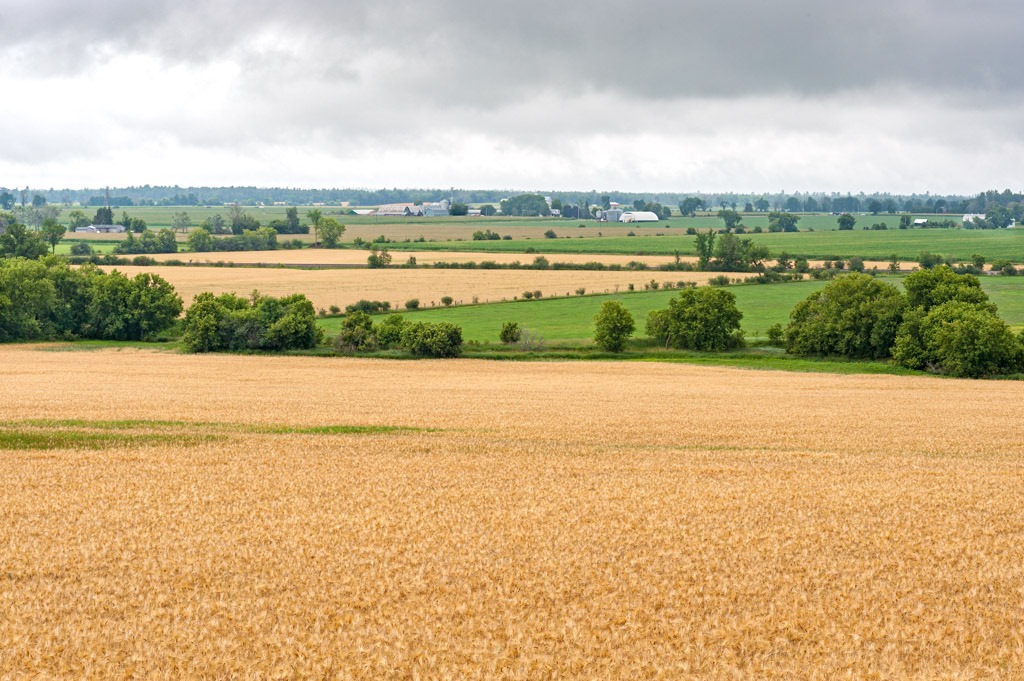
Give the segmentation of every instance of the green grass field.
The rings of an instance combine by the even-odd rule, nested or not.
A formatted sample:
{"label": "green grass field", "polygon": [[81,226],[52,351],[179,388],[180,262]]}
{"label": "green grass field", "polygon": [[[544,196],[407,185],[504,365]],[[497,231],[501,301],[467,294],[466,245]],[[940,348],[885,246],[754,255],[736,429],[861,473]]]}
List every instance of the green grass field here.
{"label": "green grass field", "polygon": [[[677,251],[685,255],[695,255],[695,238],[684,233],[687,226],[699,229],[721,228],[723,222],[712,215],[672,219],[655,223],[628,224],[544,218],[471,217],[403,218],[347,215],[347,208],[321,207],[323,214],[335,216],[349,228],[341,241],[348,244],[357,237],[368,240],[382,235],[396,242],[388,245],[391,250],[430,250],[523,253],[529,248],[543,254],[576,253],[643,255],[671,255]],[[898,230],[899,215],[858,215],[854,231],[837,231],[835,215],[802,215],[799,225],[803,232],[747,234],[743,236],[768,247],[774,255],[782,252],[814,259],[846,259],[856,256],[872,260],[886,260],[894,254],[903,260],[916,260],[923,250],[964,261],[979,253],[989,260],[1008,259],[1017,262],[1024,261],[1024,228],[993,231],[950,229],[926,229]],[[187,211],[194,226],[213,214],[227,215],[228,207],[130,207],[124,209],[130,216],[143,218],[152,229],[170,227],[174,212]],[[276,219],[284,219],[286,206],[246,207],[247,211],[264,224]],[[472,241],[472,232],[488,229],[513,238],[509,240]],[[767,228],[766,214],[745,215],[744,226]],[[859,228],[879,222],[889,225],[889,230],[870,231]],[[543,233],[550,229],[558,235],[555,239],[544,238]],[[298,207],[304,223],[308,207]],[[81,208],[90,217],[96,209]],[[297,237],[304,241],[312,241],[312,235]],[[66,220],[71,209],[66,209],[61,218]],[[117,220],[123,209],[114,210]],[[76,235],[68,234],[65,240],[73,240]],[[938,216],[958,220],[959,216]],[[297,238],[286,234],[283,239]]]}
{"label": "green grass field", "polygon": [[[922,250],[965,261],[979,253],[989,260],[1008,259],[1017,262],[1024,260],[1024,228],[1001,230],[924,230],[844,231],[748,234],[743,236],[766,246],[775,254],[785,251],[791,255],[815,259],[860,257],[869,260],[887,260],[894,254],[903,260],[917,260]],[[496,241],[461,241],[389,244],[390,250],[442,250],[446,251],[523,253],[530,248],[541,254],[584,253],[647,255],[672,255],[676,250],[685,255],[695,255],[695,238],[684,234],[667,234],[663,236],[597,237],[588,228],[584,239],[572,234],[569,238]]]}
{"label": "green grass field", "polygon": [[[679,294],[676,290],[655,291],[507,302],[447,308],[436,308],[404,313],[410,321],[449,322],[462,327],[464,340],[498,343],[498,334],[503,322],[514,321],[548,341],[587,341],[593,337],[593,320],[605,300],[618,300],[631,312],[637,324],[637,336],[643,336],[647,315],[653,310],[667,307],[669,299]],[[732,286],[727,289],[736,295],[738,308],[744,313],[741,326],[749,338],[765,337],[768,327],[776,323],[787,324],[791,309],[800,301],[825,285],[826,281],[811,280],[784,284]],[[1024,326],[1024,277],[985,277],[981,280],[984,289],[998,306],[1000,314],[1011,326]],[[336,333],[340,323],[340,318],[321,319],[321,324],[330,335]],[[883,277],[887,281],[900,286],[902,280],[898,277]]]}

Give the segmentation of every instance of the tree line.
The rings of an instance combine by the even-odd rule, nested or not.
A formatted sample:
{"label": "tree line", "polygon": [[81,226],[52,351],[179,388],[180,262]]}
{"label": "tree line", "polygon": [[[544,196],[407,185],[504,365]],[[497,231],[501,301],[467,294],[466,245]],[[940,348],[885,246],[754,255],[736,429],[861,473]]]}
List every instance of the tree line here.
{"label": "tree line", "polygon": [[[793,355],[886,360],[907,368],[956,377],[979,378],[1024,372],[1024,332],[1014,334],[973,275],[957,273],[945,265],[915,271],[904,279],[905,292],[865,274],[851,273],[837,278],[796,305],[784,330],[779,324],[768,331],[771,342],[784,344],[786,351]],[[721,288],[708,287],[685,289],[665,309],[652,311],[647,318],[646,335],[664,347],[708,352],[735,349],[746,345],[740,325],[743,314],[736,307],[734,294]],[[603,350],[621,353],[636,327],[628,310],[616,301],[606,301],[595,319],[595,343]]]}

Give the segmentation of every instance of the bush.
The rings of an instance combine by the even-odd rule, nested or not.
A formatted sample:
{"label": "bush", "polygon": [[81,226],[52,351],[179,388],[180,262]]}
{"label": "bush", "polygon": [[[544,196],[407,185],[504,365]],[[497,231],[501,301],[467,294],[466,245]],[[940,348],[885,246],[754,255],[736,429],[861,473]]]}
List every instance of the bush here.
{"label": "bush", "polygon": [[447,307],[452,305],[454,301],[452,297],[447,295],[441,297],[440,301],[443,305]]}
{"label": "bush", "polygon": [[91,255],[95,252],[93,248],[90,244],[83,242],[76,242],[71,245],[70,250],[71,255],[78,256],[86,256]]}
{"label": "bush", "polygon": [[931,269],[943,263],[944,261],[943,257],[937,254],[933,254],[929,252],[921,252],[919,255],[918,261],[922,269]]}
{"label": "bush", "polygon": [[403,346],[416,356],[442,358],[459,356],[462,351],[462,342],[461,328],[446,322],[435,323],[421,322],[408,324],[402,332],[401,341]]}
{"label": "bush", "polygon": [[304,295],[299,294],[278,298],[263,296],[256,291],[247,299],[230,293],[216,296],[208,292],[199,294],[186,314],[184,323],[183,346],[188,352],[209,352],[223,350],[269,350],[276,351],[313,348],[322,340],[323,332],[317,325],[314,307]]}
{"label": "bush", "polygon": [[356,303],[347,305],[345,309],[345,313],[350,313],[360,311],[367,314],[371,314],[388,311],[391,306],[389,301],[374,301],[363,299]]}
{"label": "bush", "polygon": [[730,281],[729,277],[725,275],[721,275],[710,278],[708,282],[710,286],[714,286],[718,287],[725,286],[729,285]]}
{"label": "bush", "polygon": [[149,339],[174,325],[182,310],[182,300],[168,282],[156,275],[140,274],[131,279],[116,271],[106,274],[89,264],[73,269],[64,261],[50,256],[40,260],[0,259],[0,342],[16,342],[29,340],[88,339],[125,341]]}
{"label": "bush", "polygon": [[376,336],[379,347],[389,349],[401,346],[401,335],[407,323],[401,315],[397,314],[390,314],[376,326]]}
{"label": "bush", "polygon": [[143,254],[166,253],[176,253],[179,249],[173,232],[169,229],[162,229],[155,233],[148,230],[143,231],[141,237],[135,238],[133,231],[128,231],[126,238],[115,246],[112,252],[116,254]]}
{"label": "bush", "polygon": [[922,308],[926,312],[947,302],[954,301],[964,302],[976,305],[988,305],[988,296],[982,289],[978,277],[968,274],[956,274],[950,267],[943,265],[930,269],[917,270],[906,277],[904,281],[908,303],[911,308]]}
{"label": "bush", "polygon": [[780,347],[784,345],[785,335],[784,329],[780,323],[774,323],[767,331],[769,345]]}
{"label": "bush", "polygon": [[349,353],[360,351],[371,351],[377,348],[377,338],[374,332],[371,317],[364,312],[360,311],[355,311],[346,315],[342,322],[339,332],[334,341],[334,348],[336,352]]}
{"label": "bush", "polygon": [[329,308],[330,313],[333,315],[337,315],[341,313],[341,309],[339,306],[335,305],[331,305]]}
{"label": "bush", "polygon": [[622,352],[628,339],[633,333],[635,329],[635,323],[629,311],[620,303],[616,301],[605,301],[595,319],[595,332],[594,339],[600,349],[609,352]]}
{"label": "bush", "polygon": [[406,300],[404,307],[408,310],[415,310],[419,308],[420,304],[419,299],[414,299]]}
{"label": "bush", "polygon": [[514,344],[519,342],[522,336],[522,331],[517,322],[510,321],[504,323],[500,331],[499,336],[500,341],[504,344]]}
{"label": "bush", "polygon": [[669,301],[668,309],[654,311],[649,314],[646,327],[647,334],[669,347],[702,351],[720,351],[744,346],[744,342],[740,326],[742,315],[736,306],[733,292],[715,288],[687,288],[680,292],[678,297]]}
{"label": "bush", "polygon": [[855,273],[839,277],[798,304],[791,313],[786,333],[787,352],[804,355],[839,355],[855,358],[888,358],[904,311],[907,306],[905,297],[892,285],[878,281],[869,275]]}
{"label": "bush", "polygon": [[557,234],[551,228],[544,233],[544,237],[548,239],[553,239],[557,238]]}
{"label": "bush", "polygon": [[1024,344],[995,313],[990,307],[954,300],[950,300],[926,312],[921,307],[909,314],[900,328],[892,353],[894,359],[898,364],[915,369],[923,369],[952,376],[973,378],[1017,372],[1024,369]]}

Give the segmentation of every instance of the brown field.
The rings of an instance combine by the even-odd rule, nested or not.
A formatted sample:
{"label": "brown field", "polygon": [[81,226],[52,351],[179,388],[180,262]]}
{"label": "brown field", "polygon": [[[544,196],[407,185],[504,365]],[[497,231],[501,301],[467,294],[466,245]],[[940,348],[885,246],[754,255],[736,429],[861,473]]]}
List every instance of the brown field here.
{"label": "brown field", "polygon": [[[6,346],[0,357],[0,678],[680,678],[684,679],[1019,678],[1024,664],[1024,452],[1019,415],[1022,383],[778,373],[646,363],[508,363],[186,355],[137,350],[49,351],[46,346]],[[332,425],[406,427],[410,430],[321,435],[299,429]]]}
{"label": "brown field", "polygon": [[417,297],[425,307],[440,301],[441,296],[450,295],[458,302],[469,303],[475,295],[480,302],[511,299],[527,290],[539,290],[549,296],[570,294],[582,286],[590,292],[625,290],[630,282],[641,289],[644,282],[689,281],[704,283],[716,273],[676,272],[487,270],[377,269],[334,269],[312,270],[242,267],[237,268],[158,266],[146,267],[119,266],[103,268],[118,270],[129,276],[144,273],[158,274],[173,284],[188,306],[199,292],[234,292],[245,296],[256,288],[262,293],[276,296],[302,292],[319,308],[333,305],[344,306],[362,299],[388,301],[401,308],[406,300]]}

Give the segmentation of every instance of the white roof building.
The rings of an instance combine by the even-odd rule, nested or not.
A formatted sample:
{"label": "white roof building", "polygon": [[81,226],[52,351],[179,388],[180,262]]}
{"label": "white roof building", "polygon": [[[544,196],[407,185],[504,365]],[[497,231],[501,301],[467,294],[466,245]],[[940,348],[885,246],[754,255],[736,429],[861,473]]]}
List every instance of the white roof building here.
{"label": "white roof building", "polygon": [[423,211],[422,207],[411,203],[405,203],[403,204],[389,204],[378,207],[376,214],[379,216],[423,216]]}
{"label": "white roof building", "polygon": [[649,211],[631,211],[622,213],[620,220],[622,222],[656,222],[660,221],[659,216],[653,212]]}

